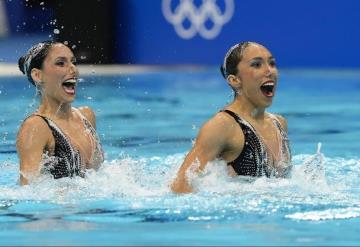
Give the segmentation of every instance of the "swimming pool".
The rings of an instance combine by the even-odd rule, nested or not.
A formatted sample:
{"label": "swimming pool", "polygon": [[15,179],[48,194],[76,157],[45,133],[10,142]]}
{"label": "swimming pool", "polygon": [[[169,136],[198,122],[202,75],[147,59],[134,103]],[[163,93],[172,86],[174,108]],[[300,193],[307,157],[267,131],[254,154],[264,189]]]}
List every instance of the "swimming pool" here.
{"label": "swimming pool", "polygon": [[[99,76],[95,73],[84,77],[79,87],[77,100],[74,105],[89,105],[97,112],[98,131],[106,153],[106,162],[98,173],[89,173],[86,179],[82,178],[53,180],[45,178],[38,183],[23,187],[17,186],[18,162],[15,151],[15,136],[22,119],[35,108],[37,101],[33,87],[29,86],[23,77],[0,77],[0,97],[2,105],[0,109],[0,233],[1,245],[228,245],[358,245],[360,241],[358,226],[360,222],[360,161],[359,152],[360,118],[359,113],[360,71],[302,70],[281,70],[280,83],[274,103],[270,110],[284,115],[288,120],[295,169],[290,179],[260,178],[250,182],[240,178],[228,178],[222,162],[213,162],[205,173],[193,182],[199,186],[199,191],[193,194],[180,196],[172,194],[168,187],[202,124],[232,98],[231,92],[221,77],[217,68],[194,70],[167,70],[133,74]],[[319,141],[321,145],[321,153],[316,153]]]}

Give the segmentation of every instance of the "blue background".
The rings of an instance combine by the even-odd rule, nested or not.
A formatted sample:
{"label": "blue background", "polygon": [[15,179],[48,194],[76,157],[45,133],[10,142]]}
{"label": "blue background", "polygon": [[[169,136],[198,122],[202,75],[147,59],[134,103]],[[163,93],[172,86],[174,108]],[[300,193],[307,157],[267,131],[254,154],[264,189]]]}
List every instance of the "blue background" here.
{"label": "blue background", "polygon": [[[130,62],[134,63],[151,64],[175,63],[220,64],[227,49],[237,42],[249,40],[261,43],[268,47],[278,59],[279,65],[297,67],[360,67],[359,53],[360,34],[359,27],[360,1],[352,0],[341,1],[337,0],[296,1],[284,0],[269,1],[235,0],[235,10],[233,18],[224,26],[219,36],[212,40],[207,40],[198,35],[189,40],[181,39],[176,33],[172,25],[165,20],[161,10],[161,1],[157,0],[147,1],[120,1],[117,7],[121,17],[126,10],[126,15],[131,17],[127,23],[128,33],[124,32],[124,28],[118,28],[117,39],[128,39],[128,44],[123,48],[128,49]],[[118,57],[122,57],[122,50],[119,50]]]}
{"label": "blue background", "polygon": [[[255,41],[263,44],[270,49],[277,59],[278,65],[283,67],[338,68],[360,68],[359,53],[360,33],[359,29],[360,1],[354,0],[318,0],[314,1],[306,0],[299,1],[281,0],[272,1],[264,0],[235,0],[235,11],[231,20],[224,25],[219,36],[211,40],[204,39],[199,35],[187,40],[180,38],[175,31],[174,27],[164,17],[161,7],[161,0],[113,0],[112,4],[113,8],[107,17],[112,19],[113,40],[111,47],[114,63],[125,64],[188,64],[219,65],[229,47],[240,41]],[[16,0],[6,0],[7,11],[10,33],[8,37],[0,38],[0,61],[13,62],[17,60],[19,54],[14,53],[15,48],[22,50],[28,47],[28,40],[34,43],[34,37],[40,36],[39,41],[54,33],[50,23],[53,10],[48,5],[45,10],[41,10],[38,5],[24,9],[24,1]],[[79,16],[72,16],[76,25],[76,19],[81,17],[82,10],[79,10]],[[218,4],[223,7],[224,0],[216,0]],[[180,0],[173,0],[173,8],[178,4]],[[203,1],[195,0],[194,2],[198,7]],[[95,21],[101,17],[93,17]],[[20,41],[17,37],[24,37]],[[25,21],[27,25],[21,25]]]}

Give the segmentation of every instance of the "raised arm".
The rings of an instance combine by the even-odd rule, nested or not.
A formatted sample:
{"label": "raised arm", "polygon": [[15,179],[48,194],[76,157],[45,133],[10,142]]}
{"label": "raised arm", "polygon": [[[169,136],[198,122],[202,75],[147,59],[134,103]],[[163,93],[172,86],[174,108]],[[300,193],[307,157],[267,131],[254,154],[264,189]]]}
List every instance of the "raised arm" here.
{"label": "raised arm", "polygon": [[34,116],[26,120],[22,125],[18,133],[16,143],[17,150],[18,156],[20,160],[20,184],[24,185],[28,184],[30,179],[39,174],[40,166],[42,155],[46,147],[49,142],[49,136],[51,136],[51,132],[44,121],[39,117]]}
{"label": "raised arm", "polygon": [[187,193],[192,192],[193,189],[189,183],[186,175],[187,171],[191,165],[198,161],[199,165],[195,172],[199,172],[203,171],[207,163],[217,158],[227,149],[230,135],[228,120],[223,117],[221,112],[207,122],[201,129],[196,139],[196,141],[193,147],[186,157],[177,174],[177,176],[171,186],[172,191],[178,193]]}

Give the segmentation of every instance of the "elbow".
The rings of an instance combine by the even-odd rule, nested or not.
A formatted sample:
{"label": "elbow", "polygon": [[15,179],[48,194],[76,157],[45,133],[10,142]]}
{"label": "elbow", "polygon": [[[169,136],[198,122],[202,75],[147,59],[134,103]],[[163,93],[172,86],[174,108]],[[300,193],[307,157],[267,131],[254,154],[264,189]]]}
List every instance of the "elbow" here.
{"label": "elbow", "polygon": [[181,180],[177,179],[171,184],[171,191],[177,194],[182,194],[189,193],[193,192],[193,190],[191,186],[185,179]]}
{"label": "elbow", "polygon": [[29,185],[29,182],[24,176],[20,175],[20,177],[18,181],[18,182],[20,186]]}

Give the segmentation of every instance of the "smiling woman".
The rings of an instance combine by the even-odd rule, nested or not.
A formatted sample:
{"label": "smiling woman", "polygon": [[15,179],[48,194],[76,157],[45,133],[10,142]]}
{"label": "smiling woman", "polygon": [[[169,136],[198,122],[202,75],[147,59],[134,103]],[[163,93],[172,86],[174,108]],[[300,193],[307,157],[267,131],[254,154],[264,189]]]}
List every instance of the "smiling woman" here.
{"label": "smiling woman", "polygon": [[[275,60],[271,53],[263,46],[254,42],[242,42],[230,48],[225,57],[221,70],[223,76],[233,90],[235,95],[233,102],[226,106],[205,124],[201,129],[194,145],[179,170],[176,178],[172,185],[172,191],[177,192],[192,192],[192,187],[188,177],[190,171],[200,172],[204,170],[208,162],[217,159],[224,160],[228,165],[229,175],[234,175],[278,177],[287,177],[291,169],[291,157],[287,134],[287,123],[283,117],[265,112],[266,108],[270,106],[275,95],[278,78],[278,72],[275,64]],[[197,166],[190,169],[193,165]]]}
{"label": "smiling woman", "polygon": [[27,184],[41,173],[49,173],[55,178],[78,176],[84,176],[86,169],[97,169],[103,161],[103,152],[95,130],[96,126],[95,113],[88,107],[75,108],[70,105],[75,100],[78,72],[74,55],[70,48],[60,42],[46,41],[35,45],[23,56],[19,60],[19,69],[27,76],[29,81],[36,87],[41,99],[39,108],[25,119],[19,130],[17,138],[17,150],[20,161],[20,181],[22,185]]}

